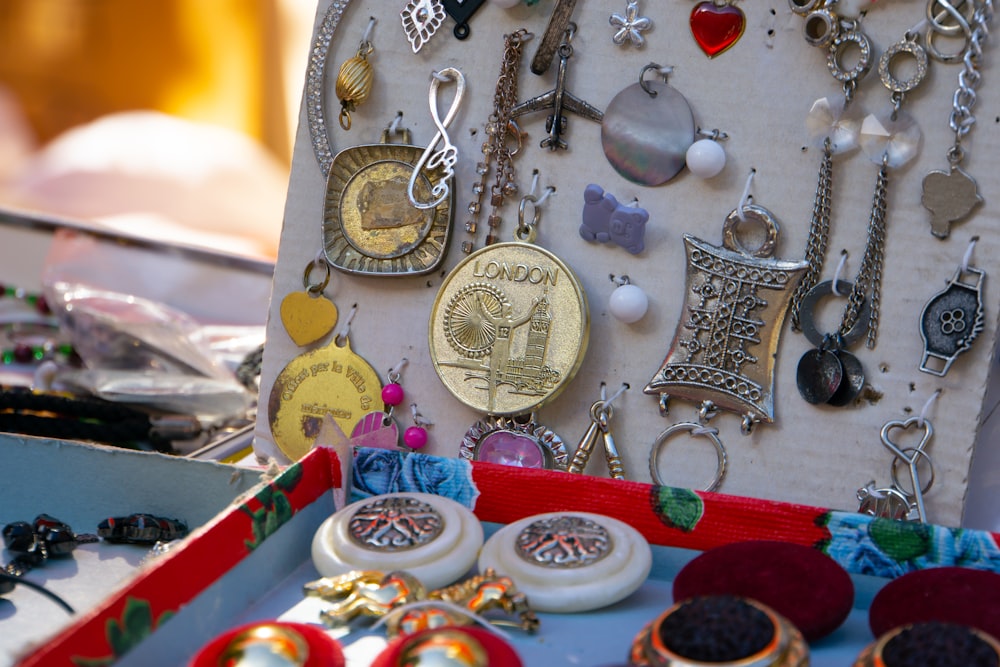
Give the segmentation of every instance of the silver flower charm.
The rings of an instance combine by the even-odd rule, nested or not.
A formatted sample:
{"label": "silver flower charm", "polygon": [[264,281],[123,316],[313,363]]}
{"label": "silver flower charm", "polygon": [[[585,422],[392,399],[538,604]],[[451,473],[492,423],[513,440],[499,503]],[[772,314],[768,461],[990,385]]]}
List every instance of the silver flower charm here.
{"label": "silver flower charm", "polygon": [[642,47],[646,41],[640,33],[652,27],[652,22],[649,18],[638,16],[638,0],[628,0],[624,15],[615,13],[610,16],[609,23],[618,30],[612,38],[615,44],[622,45],[628,41],[637,47]]}

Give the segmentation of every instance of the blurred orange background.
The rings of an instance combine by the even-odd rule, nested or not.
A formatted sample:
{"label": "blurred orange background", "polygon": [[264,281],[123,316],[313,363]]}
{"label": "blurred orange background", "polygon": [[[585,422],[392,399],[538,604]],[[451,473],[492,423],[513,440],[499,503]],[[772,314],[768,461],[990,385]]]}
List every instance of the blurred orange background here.
{"label": "blurred orange background", "polygon": [[[286,180],[316,5],[315,0],[62,0],[4,0],[0,5],[0,87],[24,116],[19,132],[14,112],[0,128],[0,145],[8,143],[1,155],[9,162],[5,172],[12,178],[0,203],[45,210],[51,201],[54,214],[74,216],[71,194],[58,203],[58,192],[50,188],[40,195],[38,161],[24,169],[32,172],[31,186],[10,166],[13,147],[23,146],[25,165],[48,144],[67,131],[111,114],[141,110],[163,112],[181,120],[235,131],[264,150],[284,174]],[[262,239],[261,246],[276,247],[281,215],[271,204],[268,214],[273,221],[273,239]],[[133,146],[132,151],[154,151],[158,148]],[[273,180],[271,164],[261,168]],[[61,155],[62,168],[74,162]],[[219,221],[224,233],[230,223]],[[85,209],[79,217],[92,217]]]}

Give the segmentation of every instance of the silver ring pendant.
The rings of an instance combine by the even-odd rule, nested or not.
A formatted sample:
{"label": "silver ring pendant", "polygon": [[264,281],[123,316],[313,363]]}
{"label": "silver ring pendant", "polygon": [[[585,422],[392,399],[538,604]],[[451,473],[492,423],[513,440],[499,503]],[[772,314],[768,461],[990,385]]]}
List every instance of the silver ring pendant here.
{"label": "silver ring pendant", "polygon": [[[816,308],[821,300],[834,295],[833,280],[818,282],[803,298],[800,305],[800,327],[807,340],[818,348],[824,345],[824,334],[818,329],[815,317]],[[849,347],[853,345],[866,335],[871,318],[871,305],[868,299],[863,299],[857,320],[848,332],[842,334],[842,347]],[[853,283],[841,279],[838,283],[838,292],[846,299],[853,288]]]}
{"label": "silver ring pendant", "polygon": [[672,425],[662,432],[657,438],[652,447],[649,463],[650,473],[654,483],[661,486],[666,485],[660,472],[660,461],[669,442],[674,436],[681,432],[687,432],[692,438],[702,435],[711,442],[715,449],[717,457],[717,464],[715,472],[710,482],[704,487],[704,491],[713,492],[720,486],[727,472],[728,457],[723,443],[714,430],[703,429],[702,425],[691,422],[681,422]]}
{"label": "silver ring pendant", "polygon": [[662,81],[647,80],[626,87],[613,98],[605,110],[601,133],[602,147],[609,162],[619,174],[630,181],[647,186],[660,185],[672,179],[685,167],[687,150],[695,140],[695,124],[692,110],[686,98],[673,87]]}
{"label": "silver ring pendant", "polygon": [[[871,43],[867,35],[859,30],[848,30],[839,32],[828,46],[827,59],[828,69],[835,79],[843,83],[854,83],[864,78],[870,70],[872,65],[872,50]],[[856,61],[853,67],[847,68],[842,61],[852,45],[857,49]]]}

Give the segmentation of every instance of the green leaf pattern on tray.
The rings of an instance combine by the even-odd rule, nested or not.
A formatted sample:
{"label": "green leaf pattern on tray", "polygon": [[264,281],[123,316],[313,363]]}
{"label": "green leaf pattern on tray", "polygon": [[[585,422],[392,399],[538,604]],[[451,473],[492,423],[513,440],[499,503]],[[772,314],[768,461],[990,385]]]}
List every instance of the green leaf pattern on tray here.
{"label": "green leaf pattern on tray", "polygon": [[170,611],[163,612],[154,622],[151,606],[147,600],[129,597],[126,601],[121,619],[109,619],[106,624],[105,635],[113,654],[100,658],[73,657],[72,662],[79,667],[102,667],[110,665],[141,642],[171,617],[174,612]]}
{"label": "green leaf pattern on tray", "polygon": [[704,502],[693,490],[666,486],[653,486],[652,491],[652,502],[653,510],[660,519],[668,526],[687,532],[693,531],[704,514]]}
{"label": "green leaf pattern on tray", "polygon": [[295,463],[288,468],[270,484],[264,487],[256,494],[255,499],[262,505],[259,509],[251,510],[246,503],[240,506],[240,510],[249,515],[252,522],[252,539],[244,540],[244,544],[252,551],[290,519],[294,513],[286,492],[291,492],[302,478],[301,464]]}
{"label": "green leaf pattern on tray", "polygon": [[894,578],[911,571],[936,566],[959,566],[996,571],[1000,571],[1000,549],[990,532],[882,519],[848,512],[831,511],[827,525],[832,537],[824,550],[851,573]]}

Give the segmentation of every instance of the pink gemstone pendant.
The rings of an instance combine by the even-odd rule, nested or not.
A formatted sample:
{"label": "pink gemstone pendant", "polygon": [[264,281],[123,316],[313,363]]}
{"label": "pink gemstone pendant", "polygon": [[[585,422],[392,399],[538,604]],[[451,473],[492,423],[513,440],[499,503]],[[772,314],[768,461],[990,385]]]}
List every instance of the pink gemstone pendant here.
{"label": "pink gemstone pendant", "polygon": [[697,4],[690,15],[690,28],[697,43],[702,50],[709,58],[713,58],[731,48],[740,38],[743,34],[746,26],[746,20],[743,11],[731,3],[720,5],[712,0],[706,0]]}
{"label": "pink gemstone pendant", "polygon": [[480,442],[476,452],[476,460],[523,468],[544,469],[546,461],[541,446],[535,439],[526,435],[514,433],[509,431],[495,431],[485,436]]}
{"label": "pink gemstone pendant", "polygon": [[524,468],[565,470],[568,464],[568,453],[563,442],[555,433],[529,419],[525,421],[515,418],[492,416],[479,421],[468,430],[462,442],[460,453],[466,459]]}

